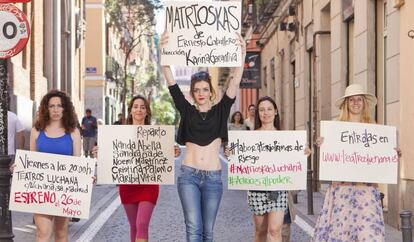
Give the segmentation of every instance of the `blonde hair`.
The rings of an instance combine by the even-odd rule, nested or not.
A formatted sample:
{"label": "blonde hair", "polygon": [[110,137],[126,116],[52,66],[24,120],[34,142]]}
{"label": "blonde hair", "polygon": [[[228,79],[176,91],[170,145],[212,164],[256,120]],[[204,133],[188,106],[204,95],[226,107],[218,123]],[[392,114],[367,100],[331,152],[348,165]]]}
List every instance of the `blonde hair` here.
{"label": "blonde hair", "polygon": [[[363,99],[364,105],[362,112],[360,123],[374,123],[373,119],[371,117],[370,110],[371,108],[369,103],[364,95],[361,95]],[[350,97],[346,97],[342,104],[341,103],[340,114],[338,120],[341,121],[349,121],[349,101],[348,101]]]}

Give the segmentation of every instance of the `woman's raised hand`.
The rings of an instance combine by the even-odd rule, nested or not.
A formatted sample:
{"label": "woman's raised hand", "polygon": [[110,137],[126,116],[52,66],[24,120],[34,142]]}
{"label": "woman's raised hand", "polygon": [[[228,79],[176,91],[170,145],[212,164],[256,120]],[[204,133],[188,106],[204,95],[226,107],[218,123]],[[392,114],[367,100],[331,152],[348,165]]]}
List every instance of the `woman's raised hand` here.
{"label": "woman's raised hand", "polygon": [[168,43],[169,37],[167,32],[165,31],[161,36],[160,41],[159,39],[158,47],[161,52],[162,50],[167,43]]}
{"label": "woman's raised hand", "polygon": [[238,33],[237,34],[239,42],[240,47],[241,45],[242,51],[242,62],[244,67],[244,63],[246,56],[246,50],[247,52],[246,48],[247,50],[246,44],[242,36]]}
{"label": "woman's raised hand", "polygon": [[[161,69],[164,76],[167,82],[168,86],[171,86],[175,84],[176,83],[175,81],[169,65],[162,65],[162,67]],[[163,49],[168,42],[169,38],[168,33],[165,31],[161,36],[160,41],[159,39],[158,47],[160,51],[161,53]]]}
{"label": "woman's raised hand", "polygon": [[[244,65],[246,54],[246,45],[244,40],[242,36],[238,33],[236,33],[238,41],[237,46],[239,46],[240,47],[242,52],[241,57],[241,63],[242,63],[241,67],[234,67],[230,68],[230,74],[233,76],[238,75],[242,75],[244,67]],[[241,79],[241,76],[240,77]]]}

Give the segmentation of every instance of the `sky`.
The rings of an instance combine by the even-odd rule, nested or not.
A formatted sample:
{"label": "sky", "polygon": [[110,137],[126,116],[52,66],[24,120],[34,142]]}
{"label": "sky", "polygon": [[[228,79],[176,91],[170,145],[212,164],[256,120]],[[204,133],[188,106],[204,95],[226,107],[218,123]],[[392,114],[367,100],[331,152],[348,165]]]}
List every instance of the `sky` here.
{"label": "sky", "polygon": [[[165,9],[161,9],[163,10],[159,10],[156,17],[157,22],[156,27],[156,31],[160,36],[164,31],[165,17],[164,12],[165,14]],[[165,0],[161,0],[162,4],[164,1]]]}

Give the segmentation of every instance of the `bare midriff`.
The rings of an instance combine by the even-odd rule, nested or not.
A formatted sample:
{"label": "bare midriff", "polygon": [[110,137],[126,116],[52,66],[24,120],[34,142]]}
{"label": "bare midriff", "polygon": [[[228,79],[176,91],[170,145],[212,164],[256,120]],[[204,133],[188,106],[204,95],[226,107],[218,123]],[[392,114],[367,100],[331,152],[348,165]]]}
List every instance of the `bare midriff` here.
{"label": "bare midriff", "polygon": [[221,165],[219,157],[219,152],[221,145],[221,139],[217,138],[209,144],[205,146],[200,146],[196,144],[190,142],[186,142],[186,149],[185,156],[181,164],[188,166],[201,170],[206,170],[210,171],[221,170]]}

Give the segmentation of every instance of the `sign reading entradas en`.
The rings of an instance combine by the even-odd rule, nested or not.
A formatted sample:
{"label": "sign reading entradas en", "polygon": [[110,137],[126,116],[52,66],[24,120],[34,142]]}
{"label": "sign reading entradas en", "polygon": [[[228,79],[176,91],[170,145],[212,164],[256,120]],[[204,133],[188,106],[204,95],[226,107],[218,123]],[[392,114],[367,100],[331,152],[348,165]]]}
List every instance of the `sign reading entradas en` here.
{"label": "sign reading entradas en", "polygon": [[398,156],[396,150],[396,128],[392,126],[351,122],[331,121],[321,121],[321,135],[324,139],[320,149],[320,180],[335,181],[358,182],[393,184],[397,184],[398,172]]}

